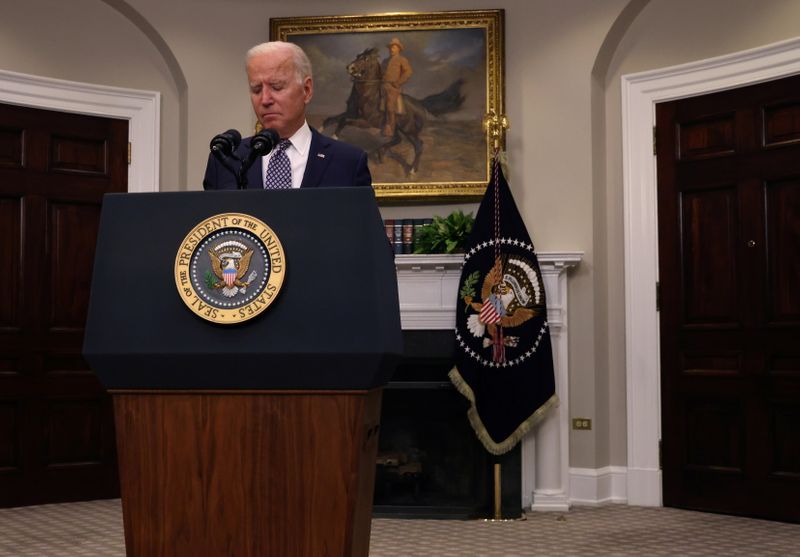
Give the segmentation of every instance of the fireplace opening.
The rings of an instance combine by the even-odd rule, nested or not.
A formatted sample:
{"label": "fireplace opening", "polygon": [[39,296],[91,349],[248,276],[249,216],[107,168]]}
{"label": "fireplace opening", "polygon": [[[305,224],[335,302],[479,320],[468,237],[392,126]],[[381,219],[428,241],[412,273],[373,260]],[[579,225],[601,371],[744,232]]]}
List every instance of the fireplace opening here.
{"label": "fireplace opening", "polygon": [[405,349],[404,358],[383,394],[380,438],[377,458],[373,515],[415,518],[472,518],[492,516],[494,505],[494,463],[500,463],[502,472],[501,497],[503,518],[518,518],[521,514],[521,462],[519,445],[507,454],[498,457],[487,452],[477,438],[467,419],[468,402],[452,385],[447,376],[452,366],[453,332],[436,330],[432,331],[404,331]]}

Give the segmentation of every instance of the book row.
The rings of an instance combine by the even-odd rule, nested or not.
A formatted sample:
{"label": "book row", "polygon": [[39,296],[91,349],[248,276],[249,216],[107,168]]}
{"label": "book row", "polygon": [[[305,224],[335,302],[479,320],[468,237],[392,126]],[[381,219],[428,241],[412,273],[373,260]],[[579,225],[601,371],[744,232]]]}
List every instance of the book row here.
{"label": "book row", "polygon": [[396,254],[409,254],[414,253],[419,244],[417,240],[419,231],[421,227],[432,223],[433,219],[427,218],[425,219],[385,219],[384,224],[387,237]]}

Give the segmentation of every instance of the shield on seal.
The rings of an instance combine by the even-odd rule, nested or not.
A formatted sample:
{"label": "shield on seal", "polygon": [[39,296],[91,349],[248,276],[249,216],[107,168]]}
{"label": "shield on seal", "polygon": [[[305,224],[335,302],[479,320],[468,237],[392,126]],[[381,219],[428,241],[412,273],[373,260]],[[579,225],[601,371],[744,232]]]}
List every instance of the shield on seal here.
{"label": "shield on seal", "polygon": [[235,268],[225,268],[223,271],[223,277],[224,281],[229,288],[233,286],[236,279],[237,272]]}

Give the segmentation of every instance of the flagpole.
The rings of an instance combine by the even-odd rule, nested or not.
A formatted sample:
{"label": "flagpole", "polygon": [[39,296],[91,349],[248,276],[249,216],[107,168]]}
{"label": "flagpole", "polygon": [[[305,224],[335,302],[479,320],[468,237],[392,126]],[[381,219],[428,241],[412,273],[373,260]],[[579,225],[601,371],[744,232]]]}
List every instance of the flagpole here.
{"label": "flagpole", "polygon": [[504,518],[502,512],[502,464],[499,462],[494,462],[493,465],[493,488],[493,509],[492,518],[486,518],[482,520],[485,522],[509,522],[524,521],[528,519],[523,511],[518,518]]}
{"label": "flagpole", "polygon": [[493,520],[502,520],[501,499],[501,463],[494,463],[494,513]]}
{"label": "flagpole", "polygon": [[[495,202],[494,213],[495,264],[499,264],[500,256],[499,227],[499,197],[498,180],[500,147],[504,139],[504,132],[511,126],[505,115],[499,115],[492,109],[484,116],[483,125],[484,129],[493,143],[493,153],[491,169],[494,179],[489,182],[495,184],[494,198]],[[502,466],[498,461],[493,464],[494,487],[493,510],[493,518],[485,520],[491,522],[501,522],[512,521],[521,519],[504,519],[502,513]],[[498,325],[498,345],[492,350],[503,351],[503,342],[502,326]],[[526,519],[523,513],[521,520]],[[504,353],[502,359],[505,360]]]}

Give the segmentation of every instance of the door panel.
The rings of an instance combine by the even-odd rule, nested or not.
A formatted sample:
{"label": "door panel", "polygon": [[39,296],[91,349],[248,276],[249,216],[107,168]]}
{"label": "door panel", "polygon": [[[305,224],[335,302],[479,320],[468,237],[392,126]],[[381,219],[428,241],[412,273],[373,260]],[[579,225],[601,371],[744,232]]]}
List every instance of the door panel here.
{"label": "door panel", "polygon": [[738,321],[737,303],[738,279],[736,251],[736,239],[738,235],[737,199],[734,187],[704,190],[692,190],[681,195],[682,217],[682,248],[684,255],[684,271],[683,275],[685,298],[685,324],[734,323]]}
{"label": "door panel", "polygon": [[5,125],[0,124],[0,166],[10,168],[20,168],[22,165],[23,141],[24,137],[22,129],[6,127]]}
{"label": "door panel", "polygon": [[696,471],[709,470],[731,473],[741,473],[744,466],[744,413],[740,402],[735,399],[726,400],[716,397],[707,399],[701,398],[688,398],[685,404],[687,449],[686,466]]}
{"label": "door panel", "polygon": [[800,347],[800,122],[800,76],[750,87],[656,105],[657,141],[662,420],[662,462],[664,503],[672,506],[800,522]]}
{"label": "door panel", "polygon": [[105,176],[107,172],[107,142],[102,138],[67,137],[60,135],[53,135],[51,139],[51,163],[50,170],[58,172],[68,172],[91,175],[92,174]]}
{"label": "door panel", "polygon": [[50,326],[54,328],[82,330],[86,320],[90,291],[91,272],[93,267],[96,235],[99,227],[100,205],[56,202],[49,205],[49,216],[48,229],[50,238],[49,245],[50,290],[51,294],[50,313]]}
{"label": "door panel", "polygon": [[783,402],[773,401],[771,405],[770,418],[770,435],[774,440],[772,444],[773,450],[770,461],[770,472],[772,476],[785,476],[800,480],[800,441],[795,433],[797,426],[800,422],[800,408],[790,402]]}
{"label": "door panel", "polygon": [[59,466],[92,463],[99,464],[103,458],[102,443],[102,410],[99,399],[90,398],[88,399],[50,399],[47,404],[46,415],[46,461],[48,466]]}
{"label": "door panel", "polygon": [[800,179],[767,184],[766,191],[768,273],[767,307],[769,311],[768,322],[773,323],[783,323],[797,325],[800,320],[800,259],[796,255],[800,250],[800,184]]}
{"label": "door panel", "polygon": [[[18,436],[19,428],[19,411],[20,413],[19,403],[12,401],[4,401],[0,400],[0,471],[8,473],[19,469],[19,440]],[[1,363],[0,369],[3,369]]]}
{"label": "door panel", "polygon": [[19,328],[19,309],[18,304],[19,298],[17,294],[20,288],[20,202],[18,198],[0,198],[0,268],[5,270],[5,276],[3,281],[8,287],[0,289],[0,328],[12,327]]}
{"label": "door panel", "polygon": [[764,129],[763,133],[765,146],[778,146],[796,142],[800,142],[800,103],[796,102],[788,102],[764,107]]}
{"label": "door panel", "polygon": [[735,151],[735,129],[734,114],[717,114],[700,120],[678,123],[679,129],[678,136],[679,140],[678,153],[679,160],[695,160],[730,154]]}

